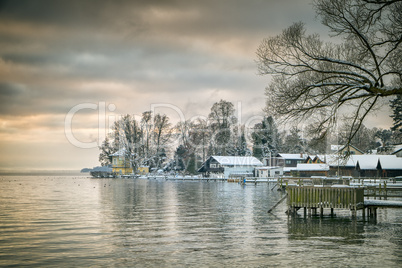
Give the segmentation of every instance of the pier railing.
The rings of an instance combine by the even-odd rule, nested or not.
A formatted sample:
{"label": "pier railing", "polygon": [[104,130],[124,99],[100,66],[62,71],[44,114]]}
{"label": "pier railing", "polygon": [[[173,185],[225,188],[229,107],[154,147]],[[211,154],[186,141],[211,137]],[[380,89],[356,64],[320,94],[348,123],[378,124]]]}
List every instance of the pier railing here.
{"label": "pier railing", "polygon": [[322,187],[306,186],[302,187],[298,186],[288,186],[286,189],[288,194],[287,203],[289,209],[293,210],[296,208],[330,208],[332,209],[337,208],[355,210],[363,208],[364,200],[364,188],[342,187]]}

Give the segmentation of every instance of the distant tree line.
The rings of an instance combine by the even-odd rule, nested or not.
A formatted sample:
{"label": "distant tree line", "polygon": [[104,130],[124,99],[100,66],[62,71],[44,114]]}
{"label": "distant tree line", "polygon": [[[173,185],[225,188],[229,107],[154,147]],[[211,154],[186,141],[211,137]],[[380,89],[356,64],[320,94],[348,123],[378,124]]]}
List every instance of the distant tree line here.
{"label": "distant tree line", "polygon": [[[110,133],[99,147],[100,151],[99,160],[102,166],[111,165],[111,154],[119,151],[123,154],[128,166],[135,170],[140,166],[147,166],[153,169],[194,174],[209,155],[246,156],[252,155],[260,159],[267,158],[280,152],[285,153],[299,153],[324,154],[329,152],[331,143],[343,145],[348,142],[350,125],[345,123],[329,130],[330,135],[321,136],[321,132],[315,132],[314,122],[303,127],[293,126],[281,131],[272,116],[265,116],[261,121],[251,126],[240,125],[236,116],[233,103],[223,100],[213,104],[207,117],[198,117],[194,120],[180,122],[174,125],[170,122],[169,116],[162,114],[154,114],[149,111],[144,112],[139,119],[131,115],[123,115],[114,123]],[[400,123],[401,119],[400,104],[394,106],[394,125],[391,129],[367,128],[362,124],[350,143],[367,153],[375,150],[379,153],[388,153],[393,148],[392,144],[401,143],[402,139]]]}

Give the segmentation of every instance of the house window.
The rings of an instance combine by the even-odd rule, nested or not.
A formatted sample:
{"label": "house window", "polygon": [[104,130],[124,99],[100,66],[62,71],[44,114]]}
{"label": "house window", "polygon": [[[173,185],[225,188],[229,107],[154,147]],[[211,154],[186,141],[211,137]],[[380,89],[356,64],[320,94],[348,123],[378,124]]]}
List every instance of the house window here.
{"label": "house window", "polygon": [[115,157],[113,160],[113,164],[116,165],[117,163],[117,159]]}
{"label": "house window", "polygon": [[286,159],[285,164],[291,164],[293,162],[291,160],[287,160]]}
{"label": "house window", "polygon": [[210,164],[210,168],[216,168],[216,164]]}
{"label": "house window", "polygon": [[278,175],[281,173],[279,171],[275,171],[275,174]]}

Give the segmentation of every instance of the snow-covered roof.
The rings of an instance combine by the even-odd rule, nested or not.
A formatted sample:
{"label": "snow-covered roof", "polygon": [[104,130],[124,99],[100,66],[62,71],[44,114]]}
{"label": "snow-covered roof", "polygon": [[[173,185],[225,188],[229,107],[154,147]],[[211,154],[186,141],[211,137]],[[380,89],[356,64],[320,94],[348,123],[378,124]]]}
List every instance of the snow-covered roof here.
{"label": "snow-covered roof", "polygon": [[398,144],[400,145],[395,145],[393,152],[390,154],[395,154],[400,151],[402,150],[402,144]]}
{"label": "snow-covered roof", "polygon": [[318,158],[320,161],[325,162],[326,160],[326,155],[317,155],[313,158],[311,159],[315,160],[313,159]]}
{"label": "snow-covered roof", "polygon": [[329,169],[329,165],[325,164],[297,164],[297,171],[328,171]]}
{"label": "snow-covered roof", "polygon": [[396,155],[369,155],[365,154],[363,155],[351,155],[346,159],[343,158],[336,155],[327,155],[326,157],[328,165],[333,167],[335,166],[348,167],[352,168],[357,166],[359,163],[359,168],[365,170],[373,170],[377,169],[378,160],[382,163],[393,162],[393,160],[397,158]]}
{"label": "snow-covered roof", "polygon": [[397,158],[395,155],[361,155],[359,156],[354,156],[357,160],[360,169],[365,170],[375,170],[377,169],[378,161],[382,163],[394,162],[392,161]]}
{"label": "snow-covered roof", "polygon": [[294,170],[297,170],[297,167],[283,167],[283,171],[286,172],[290,172]]}
{"label": "snow-covered roof", "polygon": [[360,169],[365,170],[376,170],[379,159],[381,159],[390,158],[386,156],[374,155],[361,155],[364,157],[358,157],[356,158]]}
{"label": "snow-covered roof", "polygon": [[391,160],[397,158],[396,155],[351,155],[346,159],[345,160],[342,156],[340,157],[336,155],[327,155],[326,157],[326,161],[329,166],[333,166],[350,167],[352,168],[359,164],[359,168],[363,170],[375,170],[377,167],[378,161],[381,160],[381,164],[383,162],[393,161]]}
{"label": "snow-covered roof", "polygon": [[306,154],[290,154],[282,153],[278,153],[279,156],[285,159],[303,160],[307,159],[308,155]]}
{"label": "snow-covered roof", "polygon": [[222,165],[225,166],[263,166],[263,163],[256,158],[255,157],[245,156],[210,156],[213,158]]}
{"label": "snow-covered roof", "polygon": [[[402,158],[396,157],[392,158],[388,158],[384,159],[383,158],[379,159],[380,164],[382,169],[388,170],[393,169],[402,170]],[[395,156],[394,154],[393,156]]]}
{"label": "snow-covered roof", "polygon": [[349,151],[351,147],[352,148],[357,151],[361,153],[362,154],[364,154],[364,152],[358,148],[353,145],[349,144],[350,145],[344,145],[339,148],[340,149],[335,152],[340,152],[344,150],[345,149],[349,149]]}

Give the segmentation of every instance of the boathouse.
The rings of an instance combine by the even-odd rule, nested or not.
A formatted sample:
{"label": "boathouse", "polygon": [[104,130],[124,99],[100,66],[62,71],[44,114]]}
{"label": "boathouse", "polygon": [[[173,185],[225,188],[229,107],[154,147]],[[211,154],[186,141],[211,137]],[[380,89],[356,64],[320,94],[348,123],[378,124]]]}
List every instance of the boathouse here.
{"label": "boathouse", "polygon": [[347,157],[340,156],[336,155],[326,155],[325,158],[329,167],[328,176],[337,176],[370,177],[393,177],[402,175],[402,158],[396,157],[396,155],[351,155]]}
{"label": "boathouse", "polygon": [[393,158],[389,158],[385,160],[383,159],[379,159],[378,161],[377,168],[380,172],[382,177],[395,177],[402,176],[402,158],[400,157],[395,157]]}
{"label": "boathouse", "polygon": [[321,176],[328,176],[329,168],[328,164],[324,164],[320,163],[322,164],[297,164],[297,168],[291,173],[297,177],[302,177]]}
{"label": "boathouse", "polygon": [[262,167],[263,163],[254,157],[244,156],[210,156],[202,165],[198,172],[202,173],[206,176],[210,176],[221,177],[227,178],[233,174],[243,174],[250,177],[254,176],[254,169],[257,167]]}
{"label": "boathouse", "polygon": [[292,171],[296,170],[297,168],[297,164],[304,163],[305,163],[308,156],[307,154],[296,154],[278,153],[273,157],[269,159],[269,165],[271,166],[275,166],[282,167],[284,175],[290,175]]}
{"label": "boathouse", "polygon": [[272,159],[272,166],[291,167],[297,167],[297,164],[301,163],[305,163],[306,160],[308,156],[307,154],[293,154],[279,153],[274,157]]}

